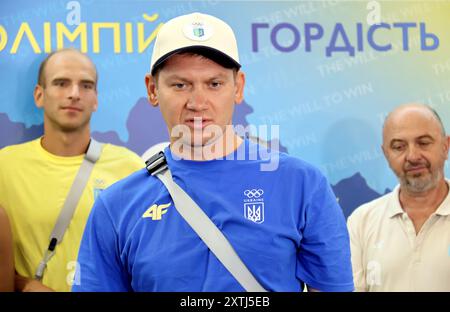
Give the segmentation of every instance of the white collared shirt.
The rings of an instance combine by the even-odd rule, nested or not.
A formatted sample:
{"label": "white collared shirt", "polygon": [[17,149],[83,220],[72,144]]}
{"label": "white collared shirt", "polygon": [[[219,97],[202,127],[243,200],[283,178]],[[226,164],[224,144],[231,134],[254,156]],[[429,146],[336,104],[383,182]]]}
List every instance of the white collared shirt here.
{"label": "white collared shirt", "polygon": [[[356,291],[450,291],[450,192],[438,208],[423,225],[420,232],[416,235],[413,223],[401,206],[399,199],[399,185],[392,192],[357,208],[348,219],[348,227],[351,243],[352,262],[355,287]],[[446,184],[450,184],[448,179]]]}

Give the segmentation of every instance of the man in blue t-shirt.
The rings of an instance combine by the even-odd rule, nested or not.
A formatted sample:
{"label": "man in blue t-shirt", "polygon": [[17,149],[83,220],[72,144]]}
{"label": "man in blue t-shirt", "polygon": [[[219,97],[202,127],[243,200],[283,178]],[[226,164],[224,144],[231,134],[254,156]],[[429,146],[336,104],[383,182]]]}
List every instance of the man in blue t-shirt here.
{"label": "man in blue t-shirt", "polygon": [[[170,145],[164,151],[173,179],[198,205],[230,242],[239,257],[262,287],[269,291],[302,291],[305,284],[309,290],[330,291],[353,291],[348,235],[343,214],[326,179],[317,169],[303,161],[242,138],[231,125],[234,105],[243,101],[245,77],[240,68],[236,40],[232,29],[223,21],[208,15],[194,13],[172,19],[161,27],[156,40],[151,61],[151,73],[145,77],[150,103],[160,108],[170,134]],[[73,291],[243,291],[244,289],[178,212],[173,200],[163,183],[144,169],[117,183],[102,193],[94,205],[85,230],[78,257],[79,266]]]}

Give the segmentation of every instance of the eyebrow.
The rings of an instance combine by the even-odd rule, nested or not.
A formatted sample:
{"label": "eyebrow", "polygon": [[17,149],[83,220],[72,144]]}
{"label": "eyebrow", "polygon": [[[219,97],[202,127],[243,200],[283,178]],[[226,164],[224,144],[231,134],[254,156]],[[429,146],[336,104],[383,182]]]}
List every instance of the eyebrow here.
{"label": "eyebrow", "polygon": [[[190,79],[185,78],[176,74],[172,74],[167,76],[166,79],[170,80],[174,80],[189,81]],[[209,81],[217,79],[224,79],[228,76],[226,74],[220,73],[212,76],[206,80]]]}
{"label": "eyebrow", "polygon": [[[425,135],[423,135],[416,138],[413,140],[416,140],[429,139],[433,141],[435,140],[431,135],[427,134]],[[391,145],[395,143],[399,142],[401,143],[406,141],[407,140],[395,138],[390,141],[390,143]]]}
{"label": "eyebrow", "polygon": [[395,143],[404,143],[405,141],[406,140],[398,139],[393,139],[388,143],[391,145],[393,145]]}
{"label": "eyebrow", "polygon": [[[73,80],[68,78],[62,77],[57,77],[51,80],[52,84],[54,82],[65,81],[69,81]],[[82,78],[81,83],[90,83],[95,85],[95,81],[90,79],[83,79]]]}
{"label": "eyebrow", "polygon": [[188,81],[188,79],[182,77],[175,74],[171,75],[170,75],[165,79],[170,80],[175,80]]}
{"label": "eyebrow", "polygon": [[69,81],[71,79],[60,77],[58,77],[51,80],[51,82],[65,81]]}
{"label": "eyebrow", "polygon": [[427,134],[428,135],[423,135],[417,138],[416,140],[427,139],[429,139],[433,141],[435,140],[432,136]]}
{"label": "eyebrow", "polygon": [[95,81],[94,80],[86,79],[82,79],[81,82],[83,83],[87,83],[94,84],[95,86]]}

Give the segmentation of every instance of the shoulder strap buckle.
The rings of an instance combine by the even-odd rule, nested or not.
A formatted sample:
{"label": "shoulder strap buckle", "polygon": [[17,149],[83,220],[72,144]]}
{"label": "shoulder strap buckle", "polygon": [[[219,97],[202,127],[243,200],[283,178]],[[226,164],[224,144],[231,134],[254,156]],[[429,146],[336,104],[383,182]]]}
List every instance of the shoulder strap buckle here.
{"label": "shoulder strap buckle", "polygon": [[168,167],[165,155],[163,151],[161,151],[151,157],[145,162],[147,171],[153,176],[167,169]]}

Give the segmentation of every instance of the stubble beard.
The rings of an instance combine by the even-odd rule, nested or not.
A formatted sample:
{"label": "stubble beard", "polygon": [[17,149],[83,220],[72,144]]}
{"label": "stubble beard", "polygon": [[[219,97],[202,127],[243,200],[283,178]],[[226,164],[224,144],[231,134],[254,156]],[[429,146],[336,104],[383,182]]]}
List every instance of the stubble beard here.
{"label": "stubble beard", "polygon": [[398,176],[401,186],[411,193],[420,193],[428,191],[436,187],[441,179],[443,179],[443,168],[438,168],[432,169],[430,164],[427,163],[428,174],[423,173],[416,175],[408,176],[404,170],[402,176]]}

